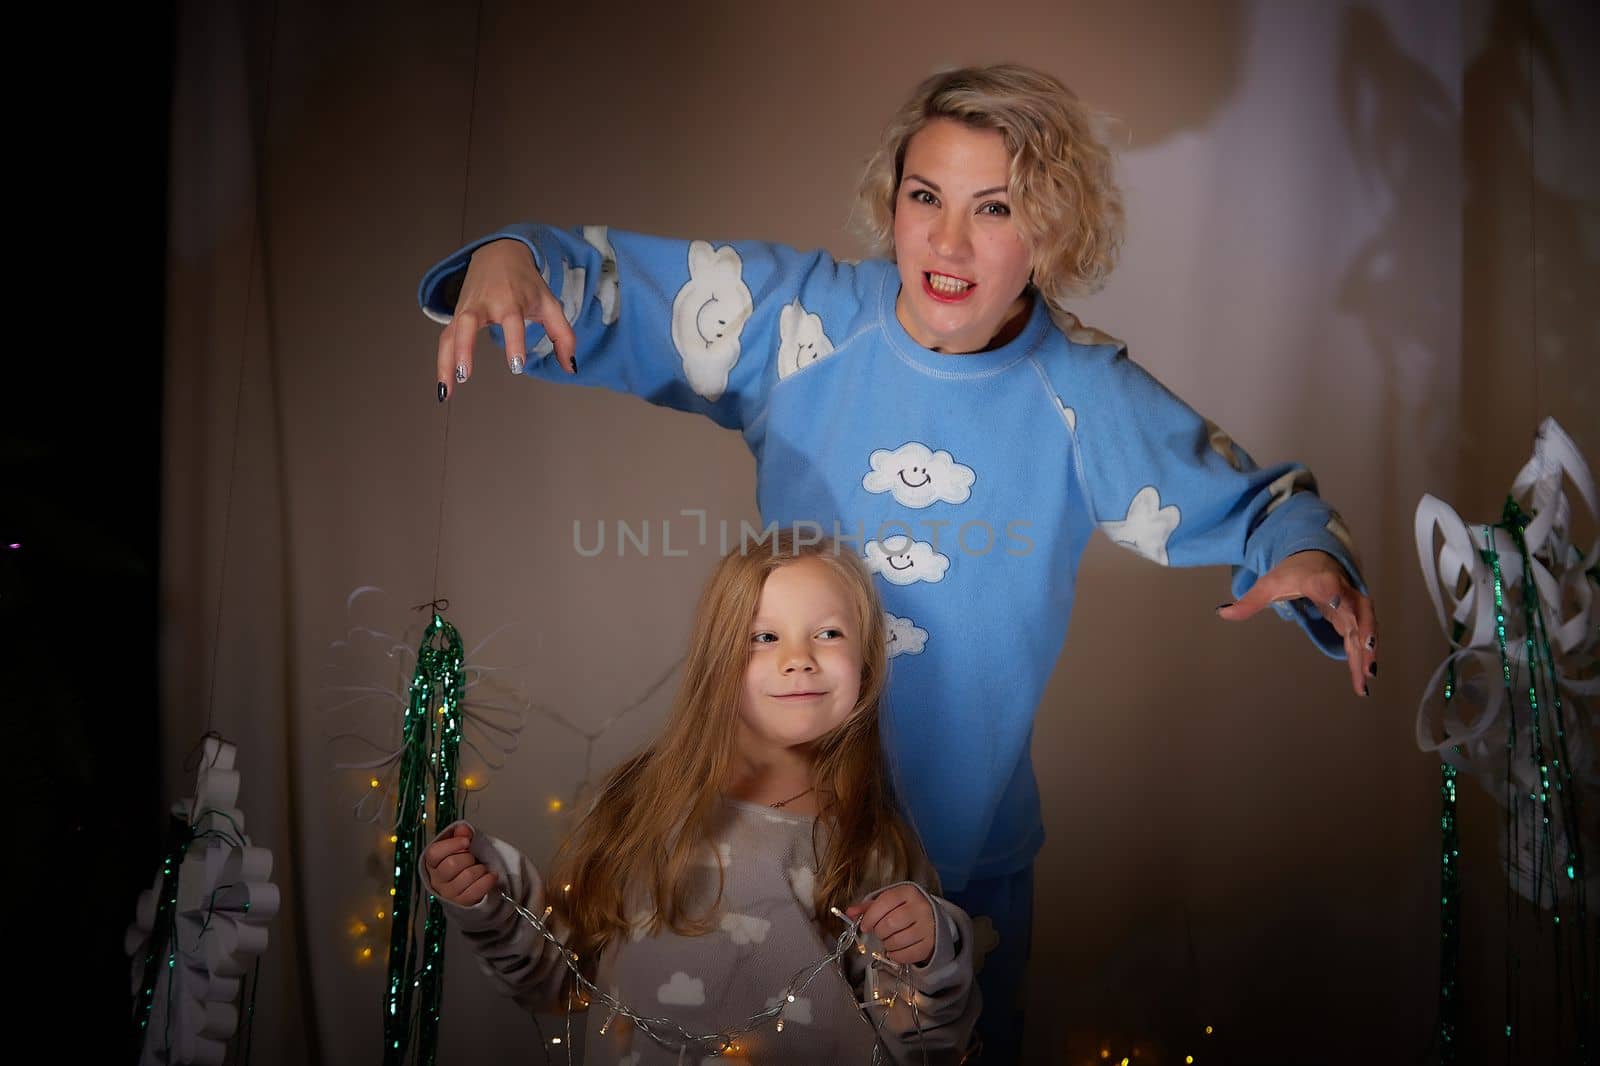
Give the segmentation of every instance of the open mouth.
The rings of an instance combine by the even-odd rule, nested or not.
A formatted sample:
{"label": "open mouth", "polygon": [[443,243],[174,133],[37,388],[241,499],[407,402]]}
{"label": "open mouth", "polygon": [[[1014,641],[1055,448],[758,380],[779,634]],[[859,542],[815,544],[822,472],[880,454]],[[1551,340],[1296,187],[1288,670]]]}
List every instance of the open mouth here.
{"label": "open mouth", "polygon": [[953,276],[936,272],[926,271],[923,275],[925,292],[935,299],[944,302],[958,302],[969,296],[976,289],[976,283]]}

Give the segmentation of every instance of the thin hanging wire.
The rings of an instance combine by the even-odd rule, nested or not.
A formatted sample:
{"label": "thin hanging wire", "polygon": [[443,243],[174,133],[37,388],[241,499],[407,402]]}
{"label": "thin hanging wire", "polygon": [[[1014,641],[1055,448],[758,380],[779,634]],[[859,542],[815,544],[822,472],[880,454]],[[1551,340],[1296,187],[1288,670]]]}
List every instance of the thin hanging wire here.
{"label": "thin hanging wire", "polygon": [[[256,259],[260,240],[261,212],[254,208],[249,229],[250,240],[246,266],[246,288],[240,327],[239,366],[235,390],[233,430],[225,503],[222,546],[213,629],[206,710],[205,734],[212,733],[217,689],[221,626],[225,594],[240,439],[243,386],[248,359],[248,333],[255,296]],[[263,84],[260,128],[251,122],[252,181],[255,185],[251,205],[258,205],[263,189],[265,166],[262,158],[270,114],[279,5],[274,4],[267,48],[267,67]],[[250,107],[248,95],[245,106]]]}
{"label": "thin hanging wire", "polygon": [[[459,244],[464,246],[466,239],[466,226],[470,189],[476,102],[478,90],[482,40],[482,23],[483,3],[479,0],[476,10],[474,28],[474,50],[471,87],[469,102],[465,168],[459,226]],[[436,603],[439,599],[438,580],[442,554],[442,541],[448,480],[448,445],[453,404],[445,403],[445,420],[442,440],[439,497],[435,544],[435,556],[432,585],[432,597]]]}
{"label": "thin hanging wire", "polygon": [[1529,131],[1528,138],[1529,172],[1528,191],[1530,275],[1530,308],[1532,347],[1532,375],[1535,420],[1542,418],[1544,410],[1540,386],[1540,345],[1538,305],[1539,300],[1537,215],[1536,210],[1538,181],[1537,168],[1537,124],[1533,34],[1536,23],[1533,0],[1528,0],[1526,20],[1525,47],[1526,83]]}

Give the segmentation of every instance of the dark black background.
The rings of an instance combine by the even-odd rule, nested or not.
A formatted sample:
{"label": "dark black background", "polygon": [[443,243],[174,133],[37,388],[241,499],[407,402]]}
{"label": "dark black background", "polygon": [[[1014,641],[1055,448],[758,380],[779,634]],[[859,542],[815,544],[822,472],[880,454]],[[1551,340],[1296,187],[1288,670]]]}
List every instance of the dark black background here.
{"label": "dark black background", "polygon": [[173,64],[174,5],[152,2],[123,10],[64,4],[7,14],[10,265],[6,304],[8,417],[0,419],[0,689],[10,734],[4,779],[17,799],[6,917],[12,931],[8,986],[23,989],[6,1043],[13,1047],[43,1047],[49,1060],[132,1063],[130,965],[122,943],[139,890],[150,885],[159,861],[163,823],[158,726],[158,585],[168,129]]}

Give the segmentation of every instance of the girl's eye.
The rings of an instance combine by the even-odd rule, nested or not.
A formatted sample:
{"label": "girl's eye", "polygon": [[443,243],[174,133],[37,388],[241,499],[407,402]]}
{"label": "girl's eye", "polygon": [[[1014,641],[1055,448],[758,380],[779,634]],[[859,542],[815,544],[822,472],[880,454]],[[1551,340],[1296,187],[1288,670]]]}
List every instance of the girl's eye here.
{"label": "girl's eye", "polygon": [[777,638],[774,634],[767,632],[753,634],[750,641],[755,644],[770,643],[775,642]]}
{"label": "girl's eye", "polygon": [[829,628],[821,631],[818,635],[825,638],[843,638],[845,635],[842,630],[835,628]]}
{"label": "girl's eye", "polygon": [[1009,216],[1011,212],[1007,204],[997,201],[991,201],[982,205],[979,209],[980,213],[1000,217]]}

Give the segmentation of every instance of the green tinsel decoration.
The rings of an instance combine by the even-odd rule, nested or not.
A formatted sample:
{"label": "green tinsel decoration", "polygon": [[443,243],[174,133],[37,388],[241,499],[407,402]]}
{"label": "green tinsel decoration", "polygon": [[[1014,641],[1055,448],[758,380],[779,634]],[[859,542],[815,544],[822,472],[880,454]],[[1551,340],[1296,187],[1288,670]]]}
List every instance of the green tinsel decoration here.
{"label": "green tinsel decoration", "polygon": [[[440,902],[430,895],[419,934],[414,894],[422,890],[416,867],[424,848],[436,831],[457,819],[457,770],[461,728],[461,704],[465,694],[463,646],[457,629],[435,612],[420,644],[404,722],[394,834],[396,842],[384,1024],[384,1061],[387,1066],[399,1066],[409,1060],[424,1066],[435,1064],[443,977],[445,920]],[[429,816],[429,799],[433,800],[433,817]]]}
{"label": "green tinsel decoration", "polygon": [[[1556,1025],[1560,1028],[1561,1000],[1562,909],[1556,880],[1564,877],[1574,892],[1569,935],[1568,995],[1575,1010],[1576,1062],[1590,1063],[1596,1026],[1594,992],[1590,982],[1589,941],[1578,791],[1572,778],[1564,717],[1553,653],[1535,591],[1525,590],[1521,600],[1528,676],[1521,678],[1507,647],[1505,590],[1492,531],[1503,530],[1519,550],[1524,575],[1532,572],[1524,531],[1531,518],[1511,496],[1506,502],[1500,524],[1482,528],[1485,542],[1480,554],[1493,575],[1499,658],[1509,714],[1507,737],[1507,920],[1505,1034],[1507,1061],[1517,1061],[1521,1035],[1520,954],[1512,944],[1521,902],[1515,887],[1523,875],[1515,865],[1520,849],[1521,805],[1525,800],[1537,806],[1533,851],[1537,868],[1530,873],[1535,901],[1542,901],[1548,890],[1552,913],[1551,932],[1556,961]],[[1461,1006],[1458,976],[1461,950],[1460,907],[1460,841],[1456,813],[1456,768],[1446,763],[1442,768],[1441,952],[1438,1035],[1443,1066],[1455,1063]],[[1519,688],[1528,705],[1529,756],[1539,772],[1538,791],[1522,797],[1511,773],[1517,754]],[[1558,862],[1551,826],[1552,804],[1564,822],[1564,861]],[[1456,694],[1457,680],[1453,665],[1447,670],[1443,695],[1447,704]],[[1455,637],[1458,642],[1465,630],[1458,622]]]}

